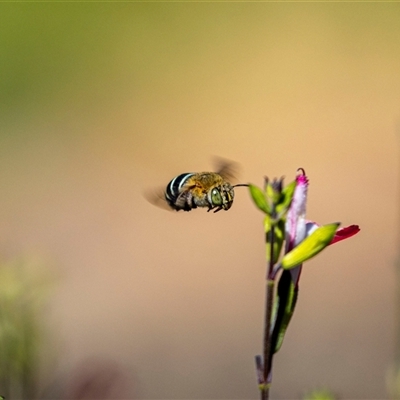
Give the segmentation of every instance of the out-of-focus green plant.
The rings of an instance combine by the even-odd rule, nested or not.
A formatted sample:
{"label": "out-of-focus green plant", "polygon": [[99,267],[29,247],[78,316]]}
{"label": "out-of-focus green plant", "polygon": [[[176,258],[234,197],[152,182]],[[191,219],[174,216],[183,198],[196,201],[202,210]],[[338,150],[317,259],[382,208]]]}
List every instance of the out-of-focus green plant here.
{"label": "out-of-focus green plant", "polygon": [[32,399],[36,397],[36,389],[37,375],[39,367],[38,352],[41,345],[43,336],[42,321],[42,313],[44,304],[48,297],[53,280],[45,269],[42,263],[29,259],[18,259],[12,261],[0,263],[0,381],[1,395],[8,399]]}
{"label": "out-of-focus green plant", "polygon": [[395,359],[395,363],[392,364],[388,369],[386,373],[386,383],[387,389],[389,396],[390,399],[400,399],[400,369],[398,366]]}
{"label": "out-of-focus green plant", "polygon": [[302,400],[334,400],[337,398],[336,397],[332,392],[327,389],[318,389],[320,390],[315,390],[311,391],[304,396]]}
{"label": "out-of-focus green plant", "polygon": [[356,224],[338,230],[340,223],[334,223],[321,226],[305,219],[308,187],[308,179],[301,168],[295,180],[284,188],[282,179],[270,181],[266,178],[264,190],[253,185],[249,185],[250,194],[257,207],[264,215],[264,227],[266,242],[267,276],[263,350],[263,355],[256,355],[256,368],[261,400],[268,400],[272,378],[272,368],[273,356],[281,348],[286,331],[294,312],[298,294],[299,281],[303,263],[316,255],[329,245],[355,235],[360,230]]}
{"label": "out-of-focus green plant", "polygon": [[395,289],[395,319],[394,317],[395,327],[393,359],[391,364],[388,368],[386,372],[386,385],[388,394],[390,399],[400,399],[400,309],[399,311],[400,303],[400,258],[398,255],[395,265],[395,272],[394,281],[396,286]]}

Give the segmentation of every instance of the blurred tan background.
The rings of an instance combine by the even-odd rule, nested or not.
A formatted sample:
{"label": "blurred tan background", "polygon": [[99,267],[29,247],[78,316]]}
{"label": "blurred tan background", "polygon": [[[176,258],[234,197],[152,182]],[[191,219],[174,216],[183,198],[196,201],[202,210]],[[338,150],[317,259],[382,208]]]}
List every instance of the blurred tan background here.
{"label": "blurred tan background", "polygon": [[37,396],[48,398],[89,398],[92,394],[71,394],[85,371],[103,367],[110,384],[102,393],[106,398],[149,399],[258,399],[253,359],[261,350],[265,267],[262,216],[253,206],[245,188],[237,188],[233,209],[215,214],[200,209],[189,213],[166,212],[148,203],[142,193],[149,188],[162,186],[179,173],[212,169],[213,154],[241,163],[241,181],[262,184],[264,175],[292,180],[298,167],[304,167],[310,179],[308,218],[321,222],[358,223],[363,231],[355,237],[328,249],[304,267],[297,309],[282,349],[275,358],[272,399],[295,399],[312,388],[327,387],[344,399],[388,399],[387,376],[395,355],[395,263],[398,257],[400,110],[400,3],[81,3],[2,3],[0,7],[0,186],[0,254],[5,263],[21,256],[42,258],[57,279],[44,314],[43,329],[47,336],[39,351],[41,359]]}

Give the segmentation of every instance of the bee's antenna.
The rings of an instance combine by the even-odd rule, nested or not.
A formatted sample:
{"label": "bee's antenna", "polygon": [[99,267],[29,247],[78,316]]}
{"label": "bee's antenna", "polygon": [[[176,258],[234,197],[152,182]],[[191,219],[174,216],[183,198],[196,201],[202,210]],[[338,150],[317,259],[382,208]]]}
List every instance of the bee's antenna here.
{"label": "bee's antenna", "polygon": [[231,187],[235,188],[233,187],[238,187],[242,186],[247,187],[250,185],[248,184],[237,184]]}

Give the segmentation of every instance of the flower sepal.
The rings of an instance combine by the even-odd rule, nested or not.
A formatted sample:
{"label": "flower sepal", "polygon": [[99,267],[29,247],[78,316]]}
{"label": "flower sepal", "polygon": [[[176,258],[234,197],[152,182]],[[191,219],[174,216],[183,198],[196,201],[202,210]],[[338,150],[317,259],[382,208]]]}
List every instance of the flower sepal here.
{"label": "flower sepal", "polygon": [[279,266],[285,270],[289,270],[310,259],[320,252],[331,243],[340,224],[341,223],[332,223],[319,227],[292,250],[285,254]]}
{"label": "flower sepal", "polygon": [[276,206],[276,210],[279,219],[283,217],[288,211],[290,207],[293,197],[297,183],[298,182],[294,181],[289,184],[283,188],[280,198],[277,205]]}
{"label": "flower sepal", "polygon": [[266,214],[269,215],[271,214],[271,209],[268,203],[265,195],[263,191],[258,187],[252,184],[249,184],[249,188],[250,194],[254,202],[259,209]]}
{"label": "flower sepal", "polygon": [[264,219],[264,226],[266,241],[266,258],[268,262],[271,257],[271,233],[272,229],[274,230],[273,249],[273,263],[276,264],[279,258],[284,241],[285,237],[285,223],[282,219],[280,220],[273,220],[268,214]]}

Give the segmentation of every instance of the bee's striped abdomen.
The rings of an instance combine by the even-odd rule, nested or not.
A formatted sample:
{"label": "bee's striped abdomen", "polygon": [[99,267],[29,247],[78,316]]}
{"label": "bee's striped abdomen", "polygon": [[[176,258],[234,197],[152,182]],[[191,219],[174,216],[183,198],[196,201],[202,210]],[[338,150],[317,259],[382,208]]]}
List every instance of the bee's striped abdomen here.
{"label": "bee's striped abdomen", "polygon": [[188,179],[194,175],[194,173],[184,173],[177,176],[167,185],[165,193],[165,198],[168,204],[173,208],[177,210],[182,208],[177,206],[176,202],[178,198],[178,197],[181,193],[183,185],[185,184]]}

